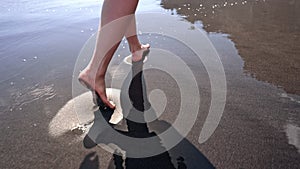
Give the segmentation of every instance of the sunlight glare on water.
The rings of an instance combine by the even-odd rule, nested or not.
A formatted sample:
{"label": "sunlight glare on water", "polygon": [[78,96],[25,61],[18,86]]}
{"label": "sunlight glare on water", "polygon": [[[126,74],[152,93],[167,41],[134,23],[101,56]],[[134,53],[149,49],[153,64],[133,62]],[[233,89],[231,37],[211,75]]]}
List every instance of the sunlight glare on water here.
{"label": "sunlight glare on water", "polygon": [[[103,0],[54,0],[50,1],[42,0],[5,0],[0,2],[0,37],[7,35],[22,33],[29,31],[40,31],[51,28],[68,23],[68,24],[77,23],[88,20],[95,19],[99,19],[101,7],[103,3]],[[139,6],[137,12],[153,11],[153,9],[159,9],[160,12],[163,9],[158,8],[159,2],[160,1],[154,0],[146,1],[141,1]]]}
{"label": "sunlight glare on water", "polygon": [[66,23],[74,23],[89,19],[99,18],[99,11],[102,1],[96,0],[55,0],[51,1],[41,0],[19,0],[5,0],[0,2],[0,25],[1,23],[0,32],[0,37],[8,35],[23,33],[30,31],[32,32],[37,31],[41,31],[46,29],[53,28],[59,25]]}

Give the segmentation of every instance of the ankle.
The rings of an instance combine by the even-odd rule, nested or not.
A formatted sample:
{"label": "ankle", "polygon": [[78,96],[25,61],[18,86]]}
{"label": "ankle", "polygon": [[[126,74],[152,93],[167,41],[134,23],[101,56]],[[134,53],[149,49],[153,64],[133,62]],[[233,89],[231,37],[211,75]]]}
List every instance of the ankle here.
{"label": "ankle", "polygon": [[97,73],[95,78],[97,82],[97,80],[101,80],[105,79],[106,70],[105,72],[100,71],[98,72]]}
{"label": "ankle", "polygon": [[140,43],[136,43],[134,44],[130,44],[130,52],[133,53],[136,51],[140,50],[141,48],[141,44]]}

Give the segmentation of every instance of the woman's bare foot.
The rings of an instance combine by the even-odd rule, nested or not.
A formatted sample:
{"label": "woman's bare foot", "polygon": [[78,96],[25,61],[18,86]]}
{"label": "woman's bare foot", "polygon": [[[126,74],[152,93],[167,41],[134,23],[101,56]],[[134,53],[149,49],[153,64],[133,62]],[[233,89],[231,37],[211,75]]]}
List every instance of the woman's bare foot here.
{"label": "woman's bare foot", "polygon": [[144,45],[139,45],[132,49],[131,50],[132,56],[132,60],[133,62],[137,62],[141,60],[143,57],[144,54],[145,56],[145,52],[148,52],[150,47],[150,45],[148,44]]}
{"label": "woman's bare foot", "polygon": [[107,98],[106,93],[105,78],[103,77],[98,77],[94,75],[91,72],[88,68],[86,68],[79,74],[78,79],[83,85],[93,92],[96,92],[104,104],[111,108],[112,109],[116,108],[114,107],[116,106],[112,105]]}

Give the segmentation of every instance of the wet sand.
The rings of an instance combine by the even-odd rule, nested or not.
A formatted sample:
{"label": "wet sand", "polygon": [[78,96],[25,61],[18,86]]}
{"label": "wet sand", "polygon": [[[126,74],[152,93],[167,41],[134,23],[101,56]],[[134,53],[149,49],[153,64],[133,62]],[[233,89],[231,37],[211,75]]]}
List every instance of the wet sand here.
{"label": "wet sand", "polygon": [[282,88],[288,92],[294,94],[300,94],[300,79],[299,75],[300,69],[299,61],[300,51],[300,27],[299,12],[300,6],[298,1],[291,0],[289,1],[274,0],[258,1],[226,1],[218,0],[200,1],[194,0],[176,1],[169,1],[167,0],[162,2],[162,6],[167,9],[173,10],[173,12],[183,16],[187,20],[193,23],[202,21],[204,29],[210,32],[222,32],[230,35],[229,38],[233,40],[240,56],[243,57],[245,73],[250,75],[258,79],[275,85]]}
{"label": "wet sand", "polygon": [[[286,91],[297,93],[299,80],[295,81],[297,75],[290,72],[289,76],[283,76],[283,70],[278,73],[284,82],[289,86],[285,86],[276,81],[271,81],[274,85],[259,81],[261,72],[254,73],[261,68],[246,69],[250,63],[241,51],[252,53],[247,49],[259,47],[260,51],[252,50],[259,53],[268,49],[270,56],[279,56],[274,50],[284,49],[295,52],[286,58],[294,58],[299,51],[295,42],[290,40],[287,45],[283,45],[281,41],[267,41],[263,38],[259,41],[249,28],[247,37],[236,29],[245,31],[242,19],[233,20],[237,8],[233,7],[226,10],[233,21],[227,20],[228,24],[220,21],[216,22],[216,28],[211,28],[214,22],[212,18],[208,19],[202,18],[204,25],[211,24],[206,30],[230,33],[230,37],[221,33],[207,33],[219,54],[225,69],[228,90],[225,110],[218,128],[209,140],[203,144],[199,144],[198,139],[210,105],[210,86],[207,74],[204,67],[186,47],[172,39],[165,40],[161,37],[141,35],[142,42],[150,42],[153,48],[162,48],[173,52],[182,57],[190,67],[196,77],[201,95],[201,101],[197,121],[188,135],[176,148],[168,152],[174,166],[178,167],[175,160],[182,151],[186,166],[198,166],[195,168],[203,168],[197,160],[201,157],[217,168],[298,168],[300,160],[299,151],[299,129],[300,123],[299,96],[287,94]],[[56,117],[61,108],[65,106],[68,101],[72,100],[72,77],[76,58],[82,46],[91,35],[97,27],[98,20],[97,18],[70,24],[57,25],[53,28],[41,31],[5,36],[1,36],[1,68],[7,75],[1,74],[0,115],[0,128],[2,135],[0,139],[1,151],[0,156],[1,160],[0,164],[1,168],[114,168],[113,155],[98,146],[87,150],[83,145],[82,137],[75,133],[69,131],[58,137],[53,137],[49,132],[49,124]],[[176,84],[168,75],[158,71],[149,71],[145,73],[148,90],[159,89],[163,90],[170,99],[170,103],[166,108],[165,113],[160,117],[161,123],[152,126],[153,130],[160,131],[172,124],[175,119],[174,112],[178,111],[179,96]],[[115,56],[115,63],[121,62],[122,58],[117,56],[128,56],[127,44],[124,43]],[[288,59],[274,65],[281,67],[285,64],[299,64],[299,62]],[[246,75],[244,69],[256,74],[256,78]],[[268,71],[276,71],[272,65],[262,67]],[[276,61],[269,58],[260,60],[259,64],[267,64],[265,60]],[[247,23],[253,26],[265,23],[258,20],[256,24]],[[285,32],[282,38],[293,36]],[[175,3],[176,7],[183,6],[181,2]],[[282,85],[284,89],[278,88],[277,85]],[[178,24],[185,22],[178,19]],[[197,20],[187,19],[192,23]],[[226,27],[222,30],[218,25]],[[256,45],[253,41],[264,45]],[[196,22],[195,27],[199,26],[199,22]],[[223,31],[230,28],[231,32]],[[272,43],[277,47],[271,48]],[[270,28],[264,32],[271,32]],[[263,82],[269,80],[262,78]],[[297,35],[297,30],[292,32]],[[263,7],[263,3],[257,6]],[[286,71],[291,71],[288,67]],[[186,152],[182,150],[190,150]]]}

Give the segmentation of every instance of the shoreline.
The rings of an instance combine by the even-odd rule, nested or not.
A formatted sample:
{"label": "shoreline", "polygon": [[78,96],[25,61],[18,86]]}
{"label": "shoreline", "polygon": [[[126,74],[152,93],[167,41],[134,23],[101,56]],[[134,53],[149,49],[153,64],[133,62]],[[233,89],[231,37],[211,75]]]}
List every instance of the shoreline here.
{"label": "shoreline", "polygon": [[[203,27],[207,32],[213,32],[229,34],[229,38],[234,42],[239,54],[244,59],[244,73],[260,81],[270,83],[280,88],[284,89],[287,93],[292,94],[300,95],[300,78],[298,74],[300,71],[300,45],[300,35],[299,30],[300,24],[297,18],[297,11],[300,11],[300,5],[276,0],[264,2],[249,2],[245,4],[238,4],[231,7],[223,7],[218,0],[211,2],[199,2],[189,0],[190,6],[184,6],[185,2],[177,2],[169,3],[166,1],[162,6],[166,9],[176,10],[178,14],[182,16],[191,23],[198,21],[202,21]],[[196,8],[203,3],[205,7],[209,7],[213,4],[221,5],[213,8]],[[291,18],[286,20],[287,16]],[[280,9],[281,13],[277,13]]]}
{"label": "shoreline", "polygon": [[[226,105],[219,125],[211,137],[201,145],[198,140],[211,105],[211,88],[209,78],[204,65],[199,61],[197,56],[179,41],[166,37],[153,34],[141,37],[142,42],[150,42],[153,48],[165,49],[183,58],[194,74],[201,97],[196,122],[181,145],[191,145],[179,147],[169,154],[176,166],[177,153],[196,152],[196,155],[190,154],[181,155],[187,163],[187,168],[202,168],[196,159],[202,155],[217,168],[298,168],[300,162],[299,157],[300,146],[297,144],[300,122],[299,102],[295,102],[282,90],[272,84],[263,82],[246,75],[243,63],[247,64],[243,55],[256,45],[263,48],[253,53],[254,61],[276,65],[272,59],[260,61],[255,59],[263,53],[263,49],[274,50],[269,45],[283,45],[274,41],[262,41],[268,36],[261,36],[268,32],[272,32],[272,24],[266,23],[266,27],[247,27],[256,21],[259,25],[263,20],[247,20],[248,12],[244,16],[242,11],[248,11],[250,6],[245,5],[216,10],[214,15],[191,18],[187,21],[179,18],[185,13],[178,14],[178,20],[172,24],[176,30],[183,23],[188,25],[183,33],[191,33],[190,24],[201,19],[204,24],[203,28],[219,53],[226,73],[227,91]],[[47,29],[47,23],[42,32],[29,31],[30,33],[22,38],[16,36],[5,41],[2,63],[2,69],[12,74],[3,74],[2,78],[6,76],[8,80],[2,82],[0,88],[2,90],[0,100],[1,115],[0,126],[3,135],[0,139],[2,149],[0,167],[5,168],[82,168],[86,167],[107,168],[113,166],[113,155],[99,147],[88,149],[83,146],[83,138],[70,130],[77,121],[69,117],[75,112],[68,108],[74,97],[72,82],[74,78],[74,66],[80,50],[97,28],[98,20],[75,19],[76,22],[61,24],[54,23],[55,28]],[[177,119],[181,104],[181,91],[173,77],[162,71],[149,69],[144,72],[148,95],[164,93],[168,103],[164,111],[159,117],[160,123],[153,123],[153,128],[164,130]],[[123,41],[111,63],[120,64],[129,53],[128,44]],[[193,10],[192,6],[199,7],[198,0],[188,6],[193,0],[185,0],[187,14],[199,14],[204,11]],[[221,33],[213,34],[208,32],[225,32],[225,30],[237,33],[231,33],[231,38]],[[258,37],[254,38],[256,31],[260,32],[260,43],[255,43]],[[174,2],[176,7],[184,8],[182,1]],[[263,19],[273,15],[267,11],[265,15],[257,18]],[[149,54],[149,61],[154,58],[155,51]],[[152,22],[166,23],[163,18]],[[268,5],[263,5],[259,11],[264,11]],[[78,92],[85,92],[85,88],[81,86]],[[171,15],[171,11],[165,11],[166,15]],[[284,49],[277,47],[276,53]],[[212,4],[221,0],[208,1]],[[66,15],[62,20],[68,19],[70,15]],[[51,133],[61,133],[61,135],[51,135]],[[179,79],[185,82],[186,76]],[[279,19],[278,23],[287,23]],[[116,67],[111,67],[113,73]],[[155,54],[158,59],[162,56]],[[189,35],[193,39],[198,37]],[[78,104],[85,104],[83,100]],[[150,160],[156,162],[161,165],[157,160]],[[254,10],[253,16],[257,17]],[[42,23],[37,20],[38,25]]]}

